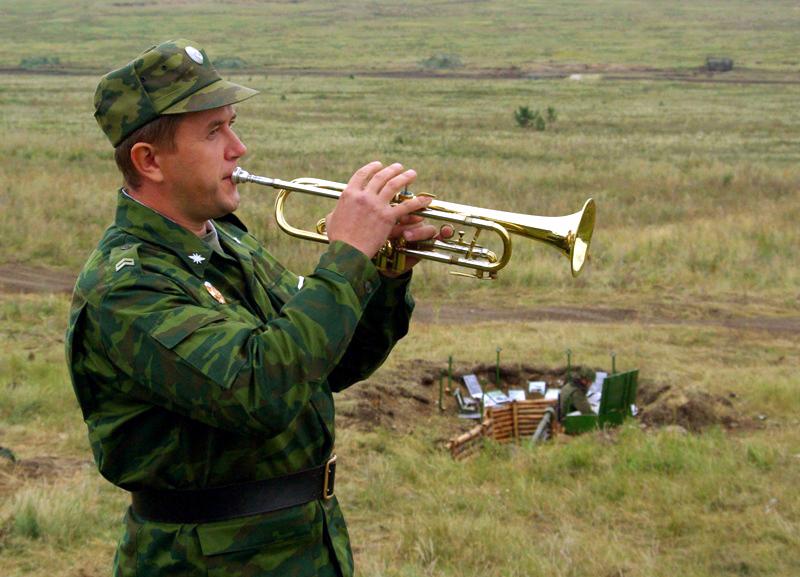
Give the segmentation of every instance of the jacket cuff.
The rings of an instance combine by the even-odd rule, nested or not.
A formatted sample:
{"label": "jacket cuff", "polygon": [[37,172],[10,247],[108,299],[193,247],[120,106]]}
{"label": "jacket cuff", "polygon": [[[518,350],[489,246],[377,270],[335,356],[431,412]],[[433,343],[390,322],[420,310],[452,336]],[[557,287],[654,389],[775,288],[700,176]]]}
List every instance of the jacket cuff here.
{"label": "jacket cuff", "polygon": [[322,255],[315,271],[316,275],[324,271],[338,275],[348,282],[364,308],[381,284],[381,279],[376,268],[369,258],[357,249],[342,241],[335,241],[330,243],[327,251]]}
{"label": "jacket cuff", "polygon": [[412,271],[408,272],[399,277],[387,277],[380,274],[381,285],[380,292],[382,305],[388,308],[393,308],[403,303],[409,310],[413,310],[414,302],[409,290],[409,286],[412,278]]}

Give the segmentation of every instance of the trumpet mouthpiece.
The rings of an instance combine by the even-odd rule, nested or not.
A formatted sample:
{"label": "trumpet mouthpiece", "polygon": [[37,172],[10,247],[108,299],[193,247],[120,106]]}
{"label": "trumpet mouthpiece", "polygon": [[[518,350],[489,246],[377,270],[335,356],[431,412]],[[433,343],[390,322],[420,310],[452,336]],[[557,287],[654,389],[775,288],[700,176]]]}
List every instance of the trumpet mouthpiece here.
{"label": "trumpet mouthpiece", "polygon": [[245,170],[240,167],[236,167],[231,176],[231,181],[234,183],[241,183],[248,182],[251,176],[251,174]]}

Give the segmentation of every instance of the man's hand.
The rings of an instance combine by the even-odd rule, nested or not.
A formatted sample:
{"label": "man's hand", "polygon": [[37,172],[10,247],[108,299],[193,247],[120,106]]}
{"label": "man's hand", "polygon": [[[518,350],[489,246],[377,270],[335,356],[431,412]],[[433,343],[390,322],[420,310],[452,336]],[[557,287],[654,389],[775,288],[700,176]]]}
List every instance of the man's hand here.
{"label": "man's hand", "polygon": [[[454,230],[450,224],[446,224],[438,229],[434,225],[428,224],[423,224],[423,217],[413,214],[409,214],[401,219],[397,225],[393,228],[388,238],[392,240],[403,238],[407,243],[411,243],[430,240],[445,240],[453,236]],[[405,259],[405,267],[399,271],[381,271],[382,275],[393,278],[397,277],[411,270],[421,259],[407,255]]]}
{"label": "man's hand", "polygon": [[370,258],[374,257],[388,238],[402,235],[408,240],[416,241],[431,238],[437,233],[432,225],[422,225],[420,217],[410,214],[429,206],[431,197],[422,196],[394,205],[389,204],[398,193],[415,180],[417,174],[412,170],[406,170],[398,163],[385,167],[377,160],[361,168],[353,175],[341,195],[333,211],[326,218],[326,232],[330,241],[341,240],[358,249]]}

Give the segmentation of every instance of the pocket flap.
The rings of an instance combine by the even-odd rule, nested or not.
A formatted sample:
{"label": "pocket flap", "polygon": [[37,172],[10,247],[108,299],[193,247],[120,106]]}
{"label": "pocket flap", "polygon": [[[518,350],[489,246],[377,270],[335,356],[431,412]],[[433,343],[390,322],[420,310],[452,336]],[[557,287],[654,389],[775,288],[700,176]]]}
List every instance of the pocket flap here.
{"label": "pocket flap", "polygon": [[211,556],[258,548],[271,544],[290,541],[304,541],[314,537],[321,538],[323,525],[321,509],[315,501],[304,505],[259,515],[199,525],[197,531],[203,556]]}
{"label": "pocket flap", "polygon": [[150,330],[150,334],[160,343],[168,349],[172,349],[198,329],[211,323],[219,321],[225,318],[224,314],[220,312],[209,314],[208,310],[204,312],[183,318],[174,318],[174,322],[168,322],[162,323]]}

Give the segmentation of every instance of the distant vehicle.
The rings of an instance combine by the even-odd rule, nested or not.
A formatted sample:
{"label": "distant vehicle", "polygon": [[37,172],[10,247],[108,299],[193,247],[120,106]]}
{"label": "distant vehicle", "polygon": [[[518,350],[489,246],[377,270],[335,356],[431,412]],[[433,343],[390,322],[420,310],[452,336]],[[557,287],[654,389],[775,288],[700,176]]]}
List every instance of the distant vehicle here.
{"label": "distant vehicle", "polygon": [[720,57],[706,57],[706,68],[708,71],[719,72],[726,72],[732,70],[734,64],[732,58]]}

